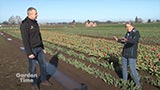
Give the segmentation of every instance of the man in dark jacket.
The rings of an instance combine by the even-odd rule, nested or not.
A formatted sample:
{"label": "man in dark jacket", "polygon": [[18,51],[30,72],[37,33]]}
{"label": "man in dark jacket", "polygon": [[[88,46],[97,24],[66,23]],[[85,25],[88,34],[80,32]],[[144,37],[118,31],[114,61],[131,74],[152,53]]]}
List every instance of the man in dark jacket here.
{"label": "man in dark jacket", "polygon": [[118,39],[115,35],[114,38],[117,42],[123,43],[124,45],[122,53],[122,69],[123,79],[126,80],[128,79],[128,75],[127,68],[128,64],[129,64],[131,71],[132,74],[135,82],[137,86],[141,84],[140,83],[138,75],[136,68],[137,53],[138,45],[139,40],[140,36],[139,32],[135,29],[131,22],[127,22],[125,25],[127,32],[124,38],[123,36],[122,39]]}
{"label": "man in dark jacket", "polygon": [[[25,49],[27,56],[27,57],[29,61],[29,71],[31,75],[36,74],[36,64],[37,60],[40,66],[40,69],[42,85],[49,85],[48,81],[46,79],[47,72],[46,71],[46,64],[44,52],[45,53],[47,52],[44,50],[44,46],[43,46],[41,34],[39,28],[39,26],[36,20],[37,16],[38,16],[37,11],[35,8],[31,7],[29,8],[28,8],[27,12],[28,16],[23,20],[21,25],[20,28],[22,38]],[[37,86],[36,82],[37,78],[38,77],[32,77],[33,81],[32,86],[33,84],[33,90],[35,90],[35,89]]]}

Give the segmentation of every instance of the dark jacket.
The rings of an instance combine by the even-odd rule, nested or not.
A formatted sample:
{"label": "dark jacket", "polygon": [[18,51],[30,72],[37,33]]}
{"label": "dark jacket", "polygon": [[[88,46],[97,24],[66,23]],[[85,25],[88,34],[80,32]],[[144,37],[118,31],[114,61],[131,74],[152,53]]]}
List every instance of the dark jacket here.
{"label": "dark jacket", "polygon": [[139,31],[138,31],[135,29],[134,28],[131,32],[127,32],[125,36],[126,39],[127,37],[127,41],[125,43],[121,42],[121,39],[118,39],[118,42],[120,42],[124,44],[123,51],[122,52],[122,56],[126,58],[132,58],[136,59],[137,58],[137,54],[138,44],[140,36]]}
{"label": "dark jacket", "polygon": [[44,47],[42,41],[41,34],[39,30],[39,26],[36,20],[32,20],[27,17],[22,21],[22,23],[20,27],[21,34],[22,38],[26,53],[27,53],[27,55],[33,54],[32,49],[39,47],[42,47],[44,50]]}

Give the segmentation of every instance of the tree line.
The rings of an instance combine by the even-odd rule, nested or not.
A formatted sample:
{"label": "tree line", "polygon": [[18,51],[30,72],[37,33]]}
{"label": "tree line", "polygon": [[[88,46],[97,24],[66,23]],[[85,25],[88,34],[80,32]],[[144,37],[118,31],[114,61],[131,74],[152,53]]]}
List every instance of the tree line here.
{"label": "tree line", "polygon": [[[11,15],[13,16],[9,17],[8,21],[4,21],[1,23],[0,24],[7,25],[19,25],[21,23],[22,19],[20,16],[15,16]],[[116,22],[109,20],[104,22],[99,21],[95,21],[95,23],[122,23],[126,21],[120,21]],[[141,20],[143,19],[136,16],[134,21],[131,22],[138,23],[142,23],[145,21]],[[147,22],[148,23],[156,22],[160,22],[160,20],[159,19],[155,20],[148,19]],[[69,23],[75,23],[73,24],[77,23],[79,23],[74,20],[71,22]],[[46,24],[51,24],[49,23],[48,23]],[[65,23],[67,23],[66,21]],[[87,21],[88,21],[88,20],[87,19]],[[64,23],[64,22],[63,21],[63,23]]]}
{"label": "tree line", "polygon": [[20,24],[22,20],[20,16],[13,16],[9,17],[8,21],[3,21],[2,24],[5,25],[19,25]]}

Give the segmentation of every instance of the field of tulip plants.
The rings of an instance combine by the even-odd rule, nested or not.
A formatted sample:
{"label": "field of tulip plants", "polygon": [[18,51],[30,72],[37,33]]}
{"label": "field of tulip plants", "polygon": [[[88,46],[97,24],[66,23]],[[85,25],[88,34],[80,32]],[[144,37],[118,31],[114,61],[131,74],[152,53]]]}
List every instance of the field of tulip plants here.
{"label": "field of tulip plants", "polygon": [[[116,73],[116,71],[120,71],[121,70],[121,53],[123,45],[116,42],[111,38],[115,35],[119,37],[119,38],[123,36],[126,32],[123,24],[100,24],[96,26],[98,27],[93,27],[89,28],[82,25],[76,25],[73,27],[69,25],[56,26],[45,26],[41,27],[41,31],[45,47],[48,53],[52,55],[58,53],[60,53],[58,55],[59,59],[64,61],[65,62],[74,66],[76,67],[74,68],[80,69],[88,73],[89,74],[95,75],[95,78],[99,78],[103,80],[106,84],[113,85],[116,87],[123,87],[122,90],[128,88],[131,90],[135,89],[134,88],[134,83],[132,80],[127,82],[123,81]],[[160,33],[160,23],[155,23],[157,24],[136,24],[136,28],[140,31],[141,37],[139,46],[138,51],[137,69],[140,75],[141,82],[144,82],[157,87],[160,88]],[[7,29],[3,29],[3,32],[10,34],[15,37],[21,39],[20,33],[19,29],[10,28],[12,29],[5,28]],[[120,67],[116,67],[116,65],[119,65]]]}

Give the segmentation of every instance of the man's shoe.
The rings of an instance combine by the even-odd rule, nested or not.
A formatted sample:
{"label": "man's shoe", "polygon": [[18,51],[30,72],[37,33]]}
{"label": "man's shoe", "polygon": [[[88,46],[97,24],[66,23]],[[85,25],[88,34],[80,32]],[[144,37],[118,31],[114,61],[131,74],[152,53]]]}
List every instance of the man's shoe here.
{"label": "man's shoe", "polygon": [[43,81],[42,80],[41,84],[47,86],[51,86],[51,82],[50,84],[47,80]]}
{"label": "man's shoe", "polygon": [[37,85],[32,85],[32,90],[40,90]]}

